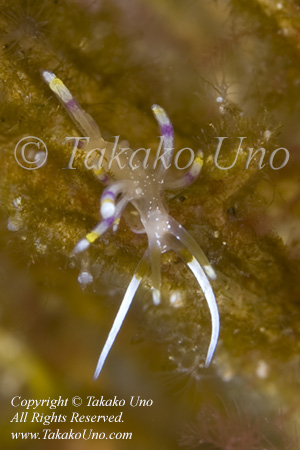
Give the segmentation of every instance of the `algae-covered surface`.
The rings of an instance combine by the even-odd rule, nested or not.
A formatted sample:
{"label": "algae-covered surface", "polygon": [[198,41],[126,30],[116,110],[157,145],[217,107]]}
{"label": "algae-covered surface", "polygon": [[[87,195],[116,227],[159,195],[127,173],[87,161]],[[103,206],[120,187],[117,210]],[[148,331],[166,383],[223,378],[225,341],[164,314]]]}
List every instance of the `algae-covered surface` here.
{"label": "algae-covered surface", "polygon": [[[300,249],[300,8],[297,1],[249,0],[214,1],[204,0],[43,0],[0,0],[0,171],[1,240],[0,291],[0,424],[2,448],[73,449],[190,449],[231,450],[300,449],[300,298],[299,275]],[[64,142],[65,137],[81,135],[41,76],[41,70],[53,71],[65,83],[85,110],[96,120],[107,142],[118,136],[133,148],[157,148],[159,131],[151,112],[151,104],[163,105],[174,125],[176,150],[186,147],[203,151],[204,164],[201,174],[192,185],[164,195],[169,212],[200,244],[218,275],[212,283],[220,312],[221,330],[217,349],[210,368],[203,368],[211,331],[210,315],[202,292],[185,264],[171,251],[162,257],[162,304],[153,306],[150,279],[145,278],[97,382],[92,379],[95,365],[129,281],[148,244],[146,235],[133,233],[132,228],[137,219],[133,208],[124,212],[117,231],[108,231],[85,252],[72,257],[73,246],[100,221],[99,200],[104,186],[82,163],[81,148],[71,171],[68,167],[73,146]],[[16,143],[28,136],[38,137],[48,146],[47,162],[38,169],[37,147],[31,147],[26,165],[15,159]],[[114,416],[114,422],[70,422],[74,411],[82,415]],[[122,401],[118,405],[88,404],[90,398]],[[26,409],[27,399],[46,400],[44,406]],[[54,409],[46,402],[60,397],[68,402]],[[227,137],[216,160],[217,137]],[[250,148],[260,152],[246,165]],[[244,137],[240,153],[236,155],[240,137]],[[85,440],[92,429],[98,435]],[[120,433],[116,439],[108,438],[110,433]],[[125,432],[132,432],[132,439],[125,439]],[[138,399],[146,401],[139,406],[133,406]],[[20,432],[38,435],[11,435]]]}

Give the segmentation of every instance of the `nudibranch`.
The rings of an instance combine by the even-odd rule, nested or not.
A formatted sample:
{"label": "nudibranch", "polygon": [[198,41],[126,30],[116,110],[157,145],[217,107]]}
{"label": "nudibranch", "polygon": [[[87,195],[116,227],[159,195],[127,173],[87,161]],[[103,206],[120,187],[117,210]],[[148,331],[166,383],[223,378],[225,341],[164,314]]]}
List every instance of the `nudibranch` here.
{"label": "nudibranch", "polygon": [[[203,164],[202,154],[198,153],[193,162],[186,173],[178,178],[170,176],[167,169],[170,166],[174,151],[174,134],[171,122],[163,108],[157,105],[153,105],[152,110],[160,129],[162,144],[162,158],[160,166],[151,169],[137,165],[129,168],[128,161],[133,152],[127,147],[125,152],[120,146],[120,160],[124,165],[111,171],[106,170],[107,158],[100,168],[95,168],[94,172],[100,181],[106,186],[101,196],[100,209],[102,220],[82,239],[75,246],[73,253],[77,254],[84,251],[112,226],[116,229],[121,216],[126,206],[130,202],[139,214],[142,228],[139,232],[146,233],[148,238],[148,246],[128,286],[113,324],[99,358],[93,378],[97,379],[124,320],[137,290],[149,267],[151,268],[152,299],[156,306],[161,302],[161,273],[160,268],[161,254],[170,250],[175,251],[187,265],[194,275],[202,290],[208,305],[211,317],[212,329],[210,342],[206,358],[205,367],[209,366],[217,345],[219,335],[220,323],[218,309],[214,293],[209,279],[215,280],[216,276],[215,272],[202,250],[193,237],[173,218],[169,215],[163,200],[164,191],[168,190],[184,188],[194,181],[200,172]],[[63,82],[50,71],[42,71],[42,77],[63,105],[76,126],[88,140],[86,151],[95,147],[112,151],[113,144],[104,140],[97,125],[90,115],[81,108]]]}

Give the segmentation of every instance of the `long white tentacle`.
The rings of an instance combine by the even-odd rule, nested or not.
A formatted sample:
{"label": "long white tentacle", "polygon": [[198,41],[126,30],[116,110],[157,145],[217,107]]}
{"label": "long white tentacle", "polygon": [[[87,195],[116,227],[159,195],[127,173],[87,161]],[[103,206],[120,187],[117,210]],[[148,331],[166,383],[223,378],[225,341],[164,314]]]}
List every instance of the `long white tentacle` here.
{"label": "long white tentacle", "polygon": [[107,357],[113,344],[126,316],[136,292],[141,282],[147,267],[145,263],[145,254],[140,263],[128,286],[121,304],[112,326],[99,358],[96,369],[94,375],[95,381],[99,376],[104,364]]}
{"label": "long white tentacle", "polygon": [[201,248],[192,236],[173,218],[169,215],[168,219],[171,226],[170,232],[175,236],[177,240],[183,244],[189,251],[190,253],[194,255],[204,269],[206,273],[212,280],[216,280],[216,275],[214,270]]}
{"label": "long white tentacle", "polygon": [[204,294],[210,312],[212,327],[211,337],[206,359],[205,367],[208,367],[214,354],[218,341],[220,329],[220,321],[217,303],[210,281],[207,275],[199,262],[182,240],[174,240],[174,233],[173,236],[168,243],[168,250],[174,250],[186,263],[194,275],[198,282],[200,287]]}
{"label": "long white tentacle", "polygon": [[210,343],[206,358],[205,367],[208,367],[210,363],[216,348],[219,336],[220,326],[220,322],[218,308],[215,297],[214,293],[209,280],[201,266],[194,256],[191,261],[187,263],[190,269],[193,273],[197,280],[203,292],[207,302],[209,309],[211,317],[212,326],[212,330]]}

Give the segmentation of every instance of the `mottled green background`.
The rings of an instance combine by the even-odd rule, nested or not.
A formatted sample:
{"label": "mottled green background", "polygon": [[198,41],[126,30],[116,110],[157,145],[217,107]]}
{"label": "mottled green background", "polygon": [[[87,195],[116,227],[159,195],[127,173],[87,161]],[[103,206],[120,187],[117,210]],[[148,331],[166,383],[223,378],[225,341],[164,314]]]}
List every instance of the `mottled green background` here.
{"label": "mottled green background", "polygon": [[[246,0],[211,1],[207,0],[84,0],[0,1],[0,171],[1,238],[0,267],[0,423],[2,448],[39,449],[170,449],[185,448],[228,450],[299,449],[298,437],[300,422],[300,358],[299,351],[300,313],[299,263],[300,255],[300,173],[300,13],[298,1]],[[40,76],[40,69],[52,70],[63,80],[83,107],[94,117],[107,141],[119,134],[132,148],[157,147],[159,130],[150,110],[152,103],[163,105],[173,122],[177,149],[188,146],[204,152],[204,168],[195,184],[174,194],[166,193],[166,201],[171,214],[197,239],[219,275],[213,285],[221,314],[221,335],[211,368],[203,369],[210,333],[209,311],[193,277],[174,253],[164,255],[162,266],[163,282],[163,305],[154,308],[147,279],[141,288],[98,381],[91,380],[95,364],[128,283],[147,244],[146,236],[131,233],[132,211],[125,213],[117,233],[107,232],[93,248],[74,259],[69,255],[77,241],[99,221],[99,199],[103,186],[76,160],[76,170],[66,170],[71,148],[63,144],[63,138],[79,133]],[[9,423],[17,410],[9,404],[14,395],[35,399],[94,395],[129,400],[132,395],[154,400],[151,408],[78,408],[82,414],[117,414],[124,410],[124,424],[91,424],[94,431],[132,431],[133,440],[77,441],[12,441],[11,431],[42,431],[46,425]],[[19,139],[32,134],[46,141],[49,153],[47,164],[34,172],[23,169],[15,162],[14,149]],[[226,167],[232,163],[238,135],[247,137],[243,152],[232,170],[221,171],[214,166],[213,159],[218,135],[230,137],[219,161]],[[285,168],[274,172],[267,164],[270,153],[278,147],[287,147],[291,157]],[[265,167],[259,171],[255,160],[245,171],[246,147],[266,147]],[[76,278],[82,270],[91,272],[94,281],[83,290]],[[169,303],[172,292],[181,292],[182,306],[177,309]],[[68,424],[52,424],[50,428],[71,429]],[[89,424],[76,424],[73,429],[91,428]],[[71,414],[73,406],[55,412]]]}

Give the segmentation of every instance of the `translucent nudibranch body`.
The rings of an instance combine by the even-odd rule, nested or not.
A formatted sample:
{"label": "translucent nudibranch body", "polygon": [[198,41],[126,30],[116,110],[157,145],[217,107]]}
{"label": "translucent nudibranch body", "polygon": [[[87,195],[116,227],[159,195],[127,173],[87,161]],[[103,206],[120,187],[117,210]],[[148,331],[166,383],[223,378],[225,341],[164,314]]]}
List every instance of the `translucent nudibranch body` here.
{"label": "translucent nudibranch body", "polygon": [[[178,178],[171,178],[168,173],[174,150],[174,138],[172,124],[164,109],[157,105],[153,105],[152,110],[160,128],[162,141],[163,162],[155,169],[149,170],[140,165],[133,169],[128,166],[122,170],[113,171],[113,178],[105,173],[105,160],[103,165],[103,169],[95,171],[96,176],[106,187],[101,195],[100,208],[102,219],[85,237],[78,242],[74,249],[75,255],[85,250],[93,243],[109,228],[117,225],[124,209],[129,202],[133,205],[138,212],[143,227],[141,232],[146,233],[148,238],[148,247],[129,284],[107,339],[100,355],[94,376],[95,380],[99,375],[106,359],[120,329],[137,290],[150,265],[151,273],[152,296],[155,306],[161,302],[161,273],[160,268],[161,254],[169,250],[175,251],[186,263],[194,275],[203,292],[208,305],[211,317],[212,329],[211,338],[205,364],[206,368],[210,363],[218,341],[220,325],[218,309],[214,293],[209,280],[217,278],[215,272],[200,247],[191,235],[174,219],[168,213],[163,200],[164,191],[186,187],[196,179],[201,170],[203,163],[201,152],[197,154],[192,165],[186,173]],[[105,141],[102,137],[99,128],[90,115],[85,112],[77,103],[64,83],[52,73],[47,71],[42,71],[43,78],[50,88],[61,102],[80,131],[89,139],[89,147],[93,145],[98,148],[105,148],[110,152],[113,148],[113,144]],[[127,163],[132,153],[128,148],[120,153],[120,162]]]}

